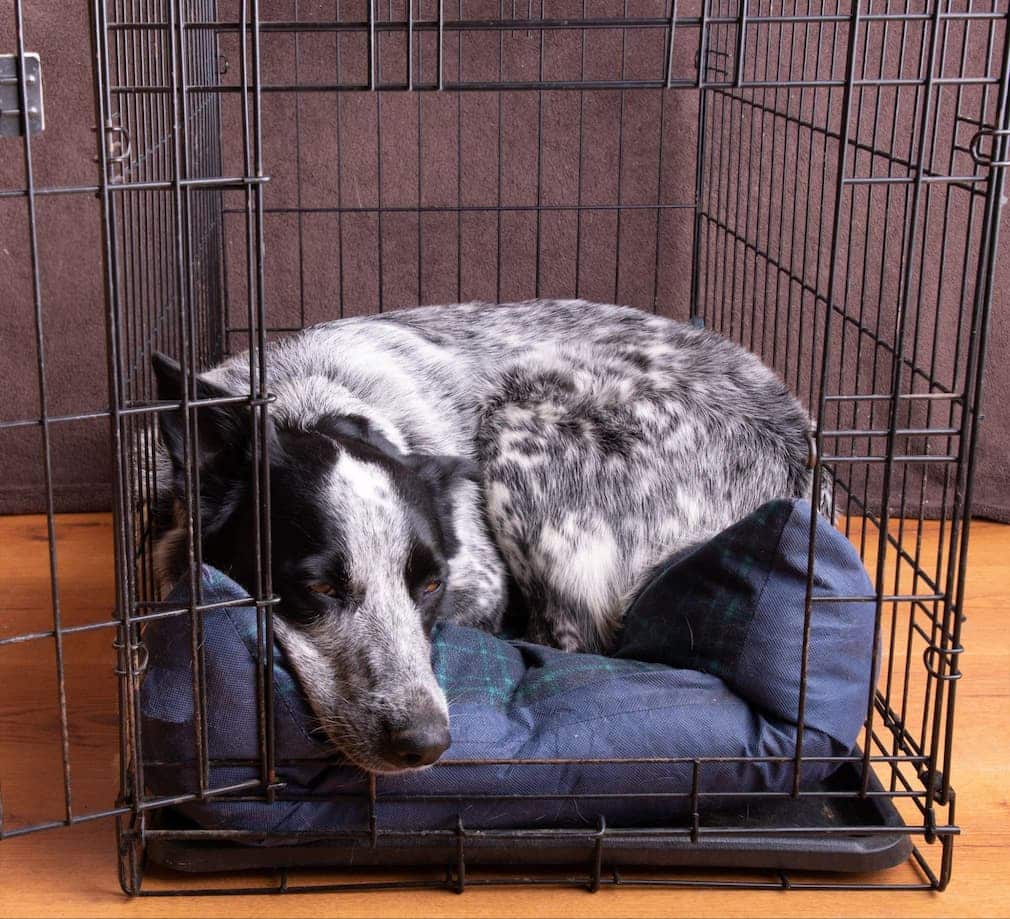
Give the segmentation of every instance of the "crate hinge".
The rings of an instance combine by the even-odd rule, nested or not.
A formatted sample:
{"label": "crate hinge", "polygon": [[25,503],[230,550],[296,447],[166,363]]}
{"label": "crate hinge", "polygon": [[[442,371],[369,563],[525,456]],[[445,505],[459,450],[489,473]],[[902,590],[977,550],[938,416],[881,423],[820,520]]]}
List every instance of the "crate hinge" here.
{"label": "crate hinge", "polygon": [[[24,135],[24,120],[21,107],[20,88],[21,80],[18,65],[18,56],[14,54],[0,54],[0,137],[12,138]],[[44,130],[44,114],[41,67],[40,56],[36,53],[25,53],[24,58],[24,75],[29,129],[33,135]]]}

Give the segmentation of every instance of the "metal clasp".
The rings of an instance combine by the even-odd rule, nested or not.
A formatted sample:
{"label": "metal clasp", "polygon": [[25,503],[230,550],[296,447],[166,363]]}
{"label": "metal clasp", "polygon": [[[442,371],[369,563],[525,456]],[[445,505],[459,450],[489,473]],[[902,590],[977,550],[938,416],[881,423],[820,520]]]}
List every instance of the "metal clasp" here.
{"label": "metal clasp", "polygon": [[[119,113],[114,113],[105,123],[103,130],[107,165],[111,166],[117,164],[124,170],[132,152],[132,141],[130,133],[127,128],[119,123]],[[92,159],[96,163],[100,161],[100,156],[96,154]]]}
{"label": "metal clasp", "polygon": [[[149,662],[149,652],[141,637],[135,642],[130,642],[127,652],[131,656],[132,671],[134,679],[139,681],[146,673]],[[117,664],[113,671],[115,675],[125,678],[129,676],[129,672]],[[118,636],[113,641],[113,646],[117,651],[127,649]]]}
{"label": "metal clasp", "polygon": [[[923,650],[923,660],[926,671],[934,678],[946,682],[959,680],[963,674],[955,670],[956,658],[965,651],[963,646],[947,647],[931,643]],[[948,671],[943,672],[935,665],[942,660]]]}
{"label": "metal clasp", "polygon": [[1010,136],[1010,129],[999,129],[984,127],[974,134],[969,145],[970,154],[976,165],[991,167],[1003,167],[1010,166],[1010,160],[994,160],[992,153],[986,154],[981,151],[981,142],[984,137],[992,138],[992,149],[994,153],[998,138]]}

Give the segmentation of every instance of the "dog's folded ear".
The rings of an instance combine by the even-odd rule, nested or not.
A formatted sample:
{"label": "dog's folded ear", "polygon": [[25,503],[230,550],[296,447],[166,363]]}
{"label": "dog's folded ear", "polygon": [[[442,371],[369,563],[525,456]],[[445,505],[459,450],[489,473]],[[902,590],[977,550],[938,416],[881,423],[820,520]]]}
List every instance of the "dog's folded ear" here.
{"label": "dog's folded ear", "polygon": [[[244,403],[230,403],[200,406],[195,411],[196,424],[190,430],[195,433],[198,445],[198,459],[202,465],[209,457],[227,449],[242,448],[251,437],[249,409]],[[153,352],[152,363],[157,386],[157,396],[160,401],[181,402],[186,386],[183,372],[178,362],[159,352]],[[159,427],[163,442],[174,464],[181,469],[185,464],[186,447],[185,440],[185,420],[181,409],[159,413]],[[223,398],[234,398],[234,394],[197,375],[194,388],[190,392],[191,399],[204,400]]]}
{"label": "dog's folded ear", "polygon": [[314,428],[327,436],[337,439],[344,438],[361,442],[394,459],[402,459],[403,454],[374,424],[361,415],[328,413],[316,420]]}
{"label": "dog's folded ear", "polygon": [[481,472],[476,462],[465,457],[422,454],[410,454],[404,458],[405,463],[429,484],[443,491],[451,491],[455,484],[462,481],[469,481],[480,484],[481,480]]}
{"label": "dog's folded ear", "polygon": [[364,444],[392,459],[402,463],[411,469],[430,485],[442,491],[450,491],[455,483],[465,480],[480,483],[480,469],[476,463],[465,457],[403,452],[387,438],[376,424],[361,415],[353,414],[344,415],[332,413],[320,417],[315,423],[316,429],[333,438],[354,440]]}

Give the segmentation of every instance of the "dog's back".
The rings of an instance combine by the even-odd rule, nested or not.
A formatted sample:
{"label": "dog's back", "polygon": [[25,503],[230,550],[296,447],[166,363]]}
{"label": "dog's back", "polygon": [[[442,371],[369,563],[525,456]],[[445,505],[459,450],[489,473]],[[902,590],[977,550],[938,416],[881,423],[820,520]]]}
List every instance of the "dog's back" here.
{"label": "dog's back", "polygon": [[[716,533],[770,498],[805,494],[809,486],[808,456],[809,418],[777,378],[753,356],[717,335],[627,308],[574,301],[539,301],[499,306],[478,304],[425,308],[318,326],[277,349],[272,373],[291,376],[292,394],[278,400],[278,410],[313,411],[296,393],[319,372],[361,401],[357,409],[401,438],[404,449],[465,455],[478,461],[483,474],[484,517],[530,612],[530,638],[570,649],[607,650],[625,606],[651,568],[670,553]],[[479,571],[494,563],[470,504],[481,499],[463,489],[460,526],[466,537],[457,579],[477,586]],[[459,616],[467,618],[461,604],[481,603],[478,589],[462,595]]]}
{"label": "dog's back", "polygon": [[480,406],[477,445],[490,527],[531,612],[528,638],[572,650],[608,651],[624,610],[652,568],[674,551],[708,538],[772,498],[808,493],[810,419],[774,374],[753,356],[717,335],[629,309],[574,303],[548,305],[546,321],[539,317],[544,304],[493,312],[480,323],[507,343],[491,372],[492,382]]}

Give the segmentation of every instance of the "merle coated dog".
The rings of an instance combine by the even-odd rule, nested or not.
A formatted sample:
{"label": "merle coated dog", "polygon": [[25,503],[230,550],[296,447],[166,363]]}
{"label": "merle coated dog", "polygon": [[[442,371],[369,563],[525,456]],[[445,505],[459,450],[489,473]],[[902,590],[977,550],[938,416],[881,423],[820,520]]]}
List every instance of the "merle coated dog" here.
{"label": "merle coated dog", "polygon": [[[473,304],[425,308],[325,323],[270,345],[265,364],[274,401],[268,425],[273,583],[279,598],[275,630],[326,734],[339,751],[367,770],[392,771],[432,764],[449,745],[447,704],[430,665],[430,631],[439,619],[498,630],[511,593],[525,611],[527,638],[571,651],[608,652],[624,611],[651,569],[671,553],[710,537],[769,499],[808,493],[810,419],[777,377],[754,356],[715,334],[629,308],[576,301],[540,301],[503,305]],[[251,426],[247,407],[216,404],[197,412],[202,557],[250,590],[253,583]],[[184,441],[181,411],[161,414],[161,462],[172,465],[159,498],[164,512],[155,552],[163,582],[172,582],[186,570]],[[234,356],[198,379],[197,398],[248,393],[248,354]],[[154,359],[160,399],[179,400],[183,385],[178,365],[158,354]]]}

